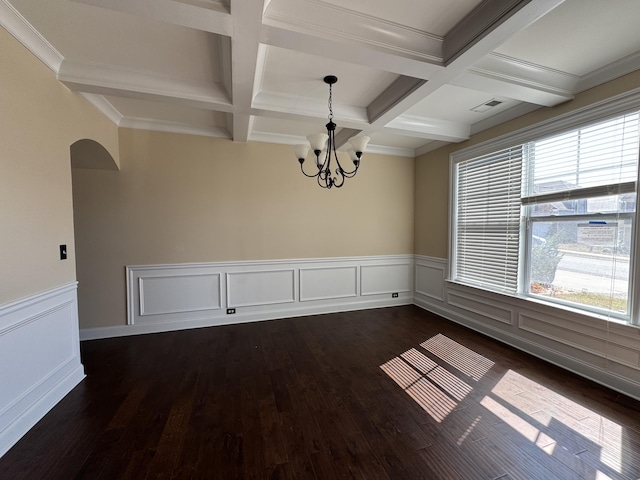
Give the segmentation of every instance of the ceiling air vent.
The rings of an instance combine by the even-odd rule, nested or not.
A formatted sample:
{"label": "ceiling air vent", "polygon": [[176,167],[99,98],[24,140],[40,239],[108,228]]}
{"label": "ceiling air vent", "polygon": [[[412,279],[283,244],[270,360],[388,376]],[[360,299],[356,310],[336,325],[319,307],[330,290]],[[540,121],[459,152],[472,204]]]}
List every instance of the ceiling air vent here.
{"label": "ceiling air vent", "polygon": [[471,111],[478,112],[484,112],[505,102],[502,101],[494,99],[479,105],[471,109]]}

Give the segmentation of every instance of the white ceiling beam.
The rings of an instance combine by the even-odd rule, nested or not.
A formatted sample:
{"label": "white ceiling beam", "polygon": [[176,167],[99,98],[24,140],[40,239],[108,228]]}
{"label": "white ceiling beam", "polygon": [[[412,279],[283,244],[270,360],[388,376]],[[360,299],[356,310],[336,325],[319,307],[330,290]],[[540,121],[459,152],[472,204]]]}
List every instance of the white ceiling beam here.
{"label": "white ceiling beam", "polygon": [[[379,112],[372,120],[372,127],[382,127],[401,115],[432,93],[461,75],[469,68],[486,56],[518,32],[528,26],[563,2],[565,0],[527,0],[518,2],[518,8],[512,7],[509,15],[499,15],[503,10],[503,6],[499,0],[492,0],[481,3],[479,8],[485,8],[489,10],[482,15],[475,12],[461,22],[474,31],[482,31],[481,35],[474,36],[474,43],[466,43],[461,48],[459,40],[453,41],[452,46],[447,46],[448,37],[446,35],[442,50],[447,52],[450,59],[445,69],[435,73],[428,81],[417,87],[410,85],[403,97],[396,90],[390,94],[385,92],[373,102],[373,109],[378,103],[384,104],[384,96],[400,98],[394,103],[390,103],[386,109],[378,108]],[[473,22],[488,22],[492,23],[473,25]],[[458,28],[454,27],[453,32]]]}
{"label": "white ceiling beam", "polygon": [[408,77],[400,77],[382,93],[367,107],[367,112],[370,122],[380,124],[377,120],[388,112],[393,109],[393,107],[419,89],[427,83],[425,80]]}
{"label": "white ceiling beam", "polygon": [[130,69],[63,60],[60,66],[57,78],[70,89],[78,92],[118,96],[168,102],[194,107],[226,112],[231,111],[232,107],[224,87],[215,83],[190,82],[176,79],[153,73]]}
{"label": "white ceiling beam", "polygon": [[140,16],[163,22],[227,36],[232,34],[231,16],[220,2],[212,2],[205,7],[183,2],[168,0],[155,0],[151,1],[145,0],[71,0],[76,2]]}
{"label": "white ceiling beam", "polygon": [[386,133],[392,133],[407,136],[452,142],[458,142],[466,140],[470,138],[470,126],[462,123],[404,114],[391,121],[382,131]]}
{"label": "white ceiling beam", "polygon": [[111,102],[106,99],[103,95],[88,93],[80,93],[83,97],[93,105],[104,115],[118,127],[120,123],[124,116],[113,106]]}
{"label": "white ceiling beam", "polygon": [[357,129],[345,128],[340,128],[335,134],[335,145],[336,149],[340,149],[344,147],[351,138],[361,133],[361,130]]}
{"label": "white ceiling beam", "polygon": [[123,117],[118,126],[124,128],[138,129],[165,132],[204,136],[220,138],[230,138],[229,132],[218,127],[189,124],[185,123],[154,119],[134,117]]}
{"label": "white ceiling beam", "polygon": [[[326,122],[328,117],[327,100],[323,100],[307,98],[291,95],[262,92],[254,97],[253,104],[252,113],[256,115],[271,112],[268,116],[275,116],[276,113],[279,118],[285,118],[288,116],[294,116],[311,120],[322,119]],[[333,103],[333,109],[336,119],[343,125],[347,124],[360,126],[368,124],[368,118],[366,109],[362,107],[357,107]]]}
{"label": "white ceiling beam", "polygon": [[[425,63],[442,64],[442,37],[392,22],[341,6],[324,1],[280,0],[271,4],[265,13],[264,24],[273,30],[266,30],[267,37],[274,36],[279,31],[290,31],[346,45],[357,43],[368,48],[392,55],[416,60]],[[329,52],[323,51],[320,55],[324,56]],[[318,44],[324,45],[323,41]]]}
{"label": "white ceiling beam", "polygon": [[488,34],[498,25],[513,15],[531,1],[529,0],[484,0],[446,34],[443,46],[443,58],[446,64],[450,63]]}
{"label": "white ceiling beam", "polygon": [[481,91],[500,96],[543,106],[554,106],[574,98],[573,94],[580,79],[579,76],[534,64],[493,52],[474,64],[465,73],[449,82],[454,85]]}
{"label": "white ceiling beam", "polygon": [[508,98],[537,105],[550,107],[558,105],[574,98],[574,95],[567,92],[560,92],[547,89],[546,86],[532,86],[527,80],[517,79],[503,78],[497,75],[493,72],[478,72],[471,70],[448,83],[452,85],[485,92],[491,95]]}
{"label": "white ceiling beam", "polygon": [[260,35],[263,18],[263,13],[266,7],[265,0],[231,0],[232,24],[234,33],[231,40],[231,71],[233,114],[233,127],[232,136],[234,141],[244,142],[248,141],[252,124],[251,116],[251,110],[255,87],[259,49]]}
{"label": "white ceiling beam", "polygon": [[359,65],[378,70],[382,69],[387,72],[423,79],[427,79],[436,72],[444,68],[440,61],[426,61],[422,58],[417,58],[411,55],[400,55],[379,50],[370,45],[356,42],[331,39],[320,39],[316,36],[265,24],[262,28],[261,43],[276,47],[287,49],[295,48],[295,51]]}

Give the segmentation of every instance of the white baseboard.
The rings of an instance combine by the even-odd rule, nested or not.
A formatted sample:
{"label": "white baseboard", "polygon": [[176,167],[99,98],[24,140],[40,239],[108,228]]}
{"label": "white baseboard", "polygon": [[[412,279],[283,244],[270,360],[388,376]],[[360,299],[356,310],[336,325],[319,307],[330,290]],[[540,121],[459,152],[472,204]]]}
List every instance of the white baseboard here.
{"label": "white baseboard", "polygon": [[84,370],[80,360],[76,288],[76,282],[5,305],[0,307],[0,356],[4,360],[0,365],[0,457],[5,453],[57,403],[84,378]]}
{"label": "white baseboard", "polygon": [[539,343],[533,342],[515,334],[493,327],[485,323],[475,321],[465,315],[461,315],[454,311],[416,297],[414,304],[421,308],[492,338],[571,372],[633,398],[640,400],[640,384],[610,371],[606,371],[593,364],[583,362],[569,355],[547,347]]}
{"label": "white baseboard", "polygon": [[81,341],[111,338],[126,336],[182,330],[189,329],[254,322],[287,318],[352,311],[406,305],[410,305],[414,302],[409,298],[397,298],[387,301],[372,301],[311,308],[301,308],[294,310],[274,310],[252,313],[241,313],[224,317],[216,317],[208,319],[194,320],[184,320],[142,325],[129,325],[84,329],[79,332]]}
{"label": "white baseboard", "polygon": [[[86,340],[239,323],[411,304],[413,297],[413,255],[391,255],[387,256],[347,257],[334,258],[161,265],[127,266],[127,325],[112,327],[84,329],[80,332],[81,339]],[[230,308],[236,313],[227,313]]]}
{"label": "white baseboard", "polygon": [[[571,312],[524,299],[495,294],[446,282],[448,266],[445,259],[416,255],[387,256],[195,264],[132,266],[127,268],[128,325],[81,330],[81,339],[86,340],[221,325],[402,305],[413,304],[632,397],[640,399],[640,366],[637,361],[640,342],[636,327],[605,322],[577,312]],[[228,308],[236,310],[234,314],[227,314]]]}

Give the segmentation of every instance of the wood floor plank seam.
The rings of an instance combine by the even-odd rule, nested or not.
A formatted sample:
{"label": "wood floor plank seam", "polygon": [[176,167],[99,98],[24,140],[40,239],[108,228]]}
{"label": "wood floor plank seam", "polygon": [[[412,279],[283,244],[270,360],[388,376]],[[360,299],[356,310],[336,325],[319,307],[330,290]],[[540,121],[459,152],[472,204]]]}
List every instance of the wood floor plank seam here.
{"label": "wood floor plank seam", "polygon": [[15,480],[223,479],[329,480],[346,478],[364,480],[487,480],[494,479],[551,480],[640,479],[640,402],[636,401],[416,307],[403,306],[82,342],[81,353],[87,377],[0,459],[0,478]]}

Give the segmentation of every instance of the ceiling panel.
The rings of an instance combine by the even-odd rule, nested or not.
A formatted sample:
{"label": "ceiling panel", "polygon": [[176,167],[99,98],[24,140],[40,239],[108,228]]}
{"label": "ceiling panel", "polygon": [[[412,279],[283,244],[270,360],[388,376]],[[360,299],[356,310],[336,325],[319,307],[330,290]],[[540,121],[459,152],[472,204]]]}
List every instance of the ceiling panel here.
{"label": "ceiling panel", "polygon": [[304,121],[264,117],[256,117],[254,121],[254,131],[257,132],[281,135],[288,135],[292,137],[297,137],[296,143],[303,141],[307,135],[325,130],[325,121],[320,120],[316,121]]}
{"label": "ceiling panel", "polygon": [[[491,116],[521,103],[505,97],[475,90],[451,85],[445,85],[407,111],[406,114],[422,117],[429,117],[472,125]],[[500,105],[490,108],[483,108],[475,109],[485,111],[476,111],[472,110],[491,101],[500,101]]]}
{"label": "ceiling panel", "polygon": [[214,34],[107,9],[66,0],[35,1],[31,0],[13,0],[14,5],[26,15],[30,23],[69,61],[91,64],[98,66],[104,65],[116,67],[126,70],[160,73],[163,77],[196,81],[222,82],[219,38]]}
{"label": "ceiling panel", "polygon": [[327,100],[329,92],[328,85],[323,82],[323,78],[328,75],[334,75],[338,77],[338,81],[333,87],[333,101],[337,104],[365,107],[371,103],[374,99],[397,79],[398,75],[357,65],[276,47],[267,47],[260,91],[267,92],[308,99]]}
{"label": "ceiling panel", "polygon": [[438,0],[414,2],[403,1],[393,2],[386,0],[368,0],[364,2],[360,0],[291,0],[291,1],[321,4],[327,5],[336,9],[336,15],[339,15],[340,10],[348,10],[361,13],[363,15],[383,19],[388,22],[431,33],[432,35],[443,36],[462,18],[473,10],[483,0]]}
{"label": "ceiling panel", "polygon": [[496,50],[498,53],[539,65],[580,76],[585,75],[618,59],[640,51],[640,29],[637,24],[640,17],[640,0],[566,0],[550,13],[516,35]]}
{"label": "ceiling panel", "polygon": [[[539,108],[549,108],[572,99],[579,92],[640,68],[640,0],[433,0],[392,2],[381,0],[1,0],[0,23],[43,61],[69,89],[83,94],[112,121],[121,126],[229,137],[237,141],[267,141],[288,144],[302,142],[308,133],[322,131],[327,120],[328,86],[322,82],[326,74],[339,77],[333,92],[334,112],[340,138],[362,133],[371,137],[371,151],[416,155],[451,142],[465,141],[473,133]],[[478,113],[471,109],[494,99],[503,102],[497,106]],[[503,15],[505,6],[513,8],[509,15]]]}
{"label": "ceiling panel", "polygon": [[227,116],[225,113],[180,105],[171,103],[147,101],[140,99],[111,96],[105,96],[106,100],[110,102],[124,117],[139,119],[154,119],[164,122],[172,122],[196,125],[202,127],[206,126],[222,128],[226,128],[227,120]]}

